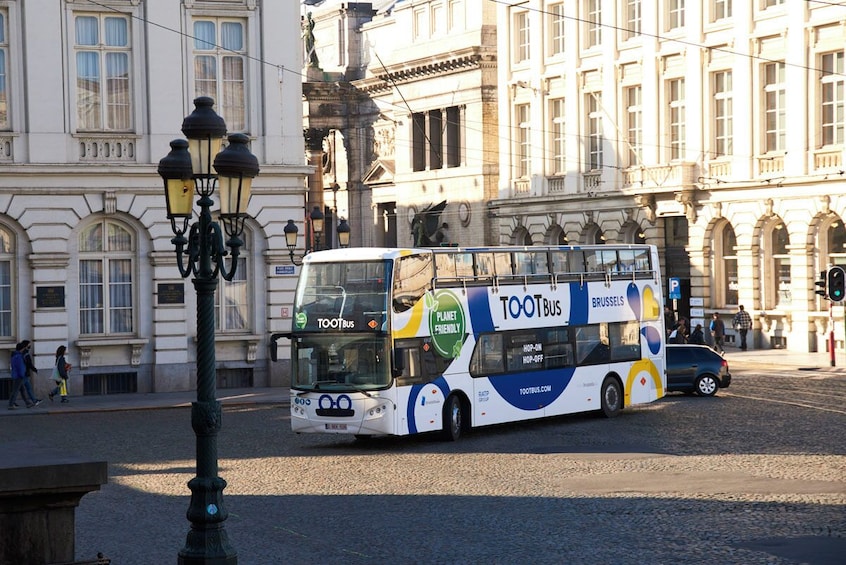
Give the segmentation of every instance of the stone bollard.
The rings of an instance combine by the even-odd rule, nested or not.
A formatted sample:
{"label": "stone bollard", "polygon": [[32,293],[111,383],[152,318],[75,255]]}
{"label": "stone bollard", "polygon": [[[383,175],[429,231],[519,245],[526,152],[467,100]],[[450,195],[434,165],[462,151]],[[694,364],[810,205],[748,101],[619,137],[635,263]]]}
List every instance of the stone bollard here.
{"label": "stone bollard", "polygon": [[107,483],[107,463],[103,461],[91,461],[55,450],[22,442],[0,444],[0,538],[0,563],[13,563],[17,565],[71,563],[75,561],[75,510],[83,496]]}

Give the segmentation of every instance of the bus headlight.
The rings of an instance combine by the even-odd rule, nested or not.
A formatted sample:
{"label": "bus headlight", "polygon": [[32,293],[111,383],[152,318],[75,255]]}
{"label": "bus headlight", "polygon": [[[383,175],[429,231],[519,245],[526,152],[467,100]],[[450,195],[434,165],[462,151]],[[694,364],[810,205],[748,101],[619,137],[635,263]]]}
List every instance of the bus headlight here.
{"label": "bus headlight", "polygon": [[367,412],[367,419],[373,419],[380,418],[387,414],[388,410],[388,403],[384,403],[371,407]]}

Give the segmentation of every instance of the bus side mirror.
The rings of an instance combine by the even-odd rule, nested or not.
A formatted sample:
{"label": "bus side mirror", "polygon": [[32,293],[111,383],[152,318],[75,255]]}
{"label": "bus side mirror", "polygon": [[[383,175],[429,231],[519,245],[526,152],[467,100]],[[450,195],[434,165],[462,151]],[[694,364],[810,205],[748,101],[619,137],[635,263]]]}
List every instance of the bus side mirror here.
{"label": "bus side mirror", "polygon": [[405,354],[403,349],[397,349],[394,351],[392,373],[395,378],[402,376],[405,370]]}
{"label": "bus side mirror", "polygon": [[291,339],[289,338],[291,337],[290,333],[275,333],[270,335],[270,339],[268,343],[269,350],[269,354],[270,360],[274,362],[278,361],[278,339],[283,337]]}

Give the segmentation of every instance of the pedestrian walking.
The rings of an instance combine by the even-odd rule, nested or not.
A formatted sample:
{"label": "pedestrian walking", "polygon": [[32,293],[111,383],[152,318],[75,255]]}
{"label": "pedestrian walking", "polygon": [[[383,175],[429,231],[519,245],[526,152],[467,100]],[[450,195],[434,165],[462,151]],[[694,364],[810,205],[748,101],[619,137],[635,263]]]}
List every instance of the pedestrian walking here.
{"label": "pedestrian walking", "polygon": [[714,346],[714,350],[721,354],[725,353],[724,348],[725,328],[725,324],[720,318],[718,313],[714,311],[709,327],[710,332],[713,339]]}
{"label": "pedestrian walking", "polygon": [[689,343],[694,344],[705,345],[705,338],[703,328],[701,324],[697,324],[694,329],[691,333],[689,337]]}
{"label": "pedestrian walking", "polygon": [[670,334],[668,338],[669,343],[679,344],[683,344],[688,343],[688,331],[685,318],[679,318],[678,322],[674,330]]}
{"label": "pedestrian walking", "polygon": [[49,394],[49,398],[51,402],[57,394],[61,396],[61,402],[65,403],[69,402],[68,397],[67,382],[71,366],[65,358],[66,346],[62,345],[57,348],[55,362],[51,376],[51,379],[56,386]]}
{"label": "pedestrian walking", "polygon": [[665,332],[668,337],[676,327],[676,319],[675,315],[673,311],[669,306],[664,306],[664,312]]}
{"label": "pedestrian walking", "polygon": [[39,404],[43,401],[35,396],[31,382],[33,374],[37,374],[38,371],[34,364],[31,351],[31,341],[27,340],[21,340],[23,358],[26,369],[24,380],[24,386],[30,398],[34,400],[35,405]]}
{"label": "pedestrian walking", "polygon": [[12,381],[12,392],[9,401],[8,410],[14,410],[17,406],[16,402],[19,391],[28,408],[35,406],[35,402],[31,396],[27,401],[27,393],[24,384],[24,379],[26,372],[26,368],[22,351],[22,344],[18,343],[15,350],[11,356],[10,366]]}
{"label": "pedestrian walking", "polygon": [[752,327],[752,320],[750,315],[745,309],[743,305],[739,305],[738,310],[733,319],[733,328],[739,333],[740,339],[740,348],[743,352],[747,350],[747,336],[748,332]]}

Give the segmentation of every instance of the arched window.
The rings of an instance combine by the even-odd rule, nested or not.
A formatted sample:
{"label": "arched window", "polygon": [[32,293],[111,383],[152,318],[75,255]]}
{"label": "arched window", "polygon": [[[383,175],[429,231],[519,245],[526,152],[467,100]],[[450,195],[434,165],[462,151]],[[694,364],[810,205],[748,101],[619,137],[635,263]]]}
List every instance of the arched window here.
{"label": "arched window", "polygon": [[0,337],[13,337],[13,313],[12,309],[13,293],[12,281],[16,279],[13,275],[14,269],[14,263],[15,239],[12,233],[4,227],[0,225]]}
{"label": "arched window", "polygon": [[783,222],[780,220],[771,226],[770,239],[771,262],[769,294],[773,299],[767,300],[769,308],[790,306],[792,301],[791,286],[791,266],[788,248],[789,242],[788,230]]}
{"label": "arched window", "polygon": [[533,243],[531,235],[525,227],[517,227],[512,235],[512,239],[513,245],[520,245],[529,246],[533,245]]}
{"label": "arched window", "polygon": [[715,263],[714,268],[715,293],[714,306],[726,308],[738,305],[738,297],[739,283],[738,274],[737,245],[735,233],[731,225],[727,222],[715,230],[713,248],[719,252],[713,254]]}
{"label": "arched window", "polygon": [[119,223],[109,220],[104,220],[93,224],[84,229],[79,237],[79,297],[80,335],[92,335],[129,334],[134,332],[134,282],[135,240],[132,233]]}
{"label": "arched window", "polygon": [[624,243],[642,244],[646,243],[645,235],[644,231],[640,225],[632,221],[628,221],[623,227],[621,231]]}

